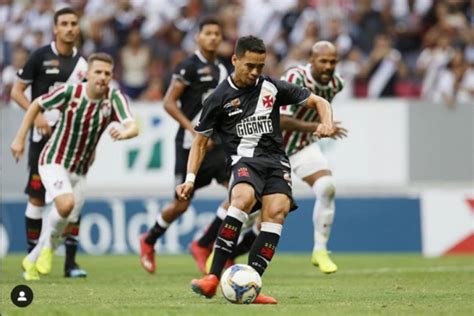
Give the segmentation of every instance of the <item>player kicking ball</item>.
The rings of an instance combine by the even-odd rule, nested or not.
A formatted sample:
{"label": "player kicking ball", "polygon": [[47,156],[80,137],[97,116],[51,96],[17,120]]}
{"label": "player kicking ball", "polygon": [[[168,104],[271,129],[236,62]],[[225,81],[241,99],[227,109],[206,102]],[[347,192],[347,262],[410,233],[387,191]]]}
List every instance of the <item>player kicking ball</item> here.
{"label": "player kicking ball", "polygon": [[[224,265],[235,247],[243,224],[247,221],[251,211],[260,208],[262,220],[261,230],[250,251],[248,263],[262,276],[275,253],[280,238],[285,218],[290,210],[297,209],[292,196],[291,171],[288,158],[282,147],[280,124],[280,106],[294,104],[315,109],[322,119],[315,132],[317,136],[330,136],[334,134],[331,106],[326,100],[313,94],[305,88],[261,75],[265,63],[266,49],[262,40],[251,35],[238,39],[232,60],[235,70],[231,76],[227,77],[204,102],[201,117],[195,128],[197,135],[193,142],[188,160],[186,181],[175,189],[179,199],[186,200],[191,197],[194,187],[194,181],[206,152],[206,147],[209,139],[215,131],[223,141],[225,152],[232,158],[231,177],[229,186],[230,206],[221,226],[214,247],[214,255],[210,273],[202,278],[192,280],[191,284],[193,291],[208,298],[215,296]],[[276,304],[278,300],[260,293],[255,300],[255,304]]]}
{"label": "player kicking ball", "polygon": [[22,264],[25,280],[40,280],[39,273],[46,274],[51,272],[53,254],[70,219],[77,218],[84,203],[85,182],[87,173],[92,162],[95,150],[100,137],[108,125],[113,122],[119,122],[124,128],[120,130],[112,127],[109,133],[114,140],[124,140],[138,136],[138,128],[130,111],[125,97],[119,90],[109,87],[109,83],[112,78],[113,68],[113,59],[108,54],[100,53],[94,53],[88,59],[87,82],[79,84],[66,84],[57,89],[34,100],[26,112],[23,120],[11,147],[12,155],[18,162],[23,155],[25,147],[25,138],[37,115],[43,110],[58,109],[61,113],[57,126],[40,155],[39,162],[39,172],[46,191],[47,200],[54,200],[54,204],[47,220],[47,226],[33,250],[23,259]]}

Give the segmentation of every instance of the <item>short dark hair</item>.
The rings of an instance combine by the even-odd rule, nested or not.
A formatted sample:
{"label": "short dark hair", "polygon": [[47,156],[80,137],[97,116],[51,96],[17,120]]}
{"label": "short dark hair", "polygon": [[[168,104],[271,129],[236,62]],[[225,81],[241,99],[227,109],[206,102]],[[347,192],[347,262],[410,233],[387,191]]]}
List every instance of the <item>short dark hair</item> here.
{"label": "short dark hair", "polygon": [[89,56],[88,59],[88,63],[89,65],[93,63],[91,62],[98,60],[98,61],[102,61],[111,64],[113,67],[114,63],[113,58],[109,54],[102,52],[97,52],[99,53],[94,53]]}
{"label": "short dark hair", "polygon": [[199,32],[201,32],[206,25],[216,25],[220,27],[221,29],[221,24],[218,18],[213,16],[206,16],[208,17],[204,17],[199,23]]}
{"label": "short dark hair", "polygon": [[58,21],[59,16],[68,14],[72,14],[78,17],[78,13],[73,9],[70,7],[65,7],[55,12],[54,17],[54,24],[56,25]]}
{"label": "short dark hair", "polygon": [[255,53],[262,54],[266,53],[266,49],[263,40],[257,37],[250,35],[239,38],[236,44],[235,49],[235,53],[239,58],[244,56],[247,51],[253,52]]}

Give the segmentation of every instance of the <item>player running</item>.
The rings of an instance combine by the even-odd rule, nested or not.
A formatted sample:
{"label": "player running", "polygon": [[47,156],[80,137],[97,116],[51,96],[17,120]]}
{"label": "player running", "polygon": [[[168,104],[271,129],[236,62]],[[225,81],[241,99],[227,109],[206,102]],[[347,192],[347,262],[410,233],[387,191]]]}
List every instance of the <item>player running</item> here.
{"label": "player running", "polygon": [[[188,200],[193,192],[196,174],[199,170],[205,155],[208,141],[214,132],[222,138],[226,152],[232,159],[231,178],[229,187],[230,205],[226,216],[220,228],[214,247],[214,255],[210,274],[200,279],[192,279],[192,287],[195,292],[210,298],[215,295],[224,264],[235,247],[242,225],[246,222],[251,211],[261,207],[262,224],[261,230],[250,251],[248,262],[260,275],[264,273],[276,250],[286,215],[296,207],[292,198],[291,170],[288,158],[282,148],[279,107],[290,103],[316,109],[322,119],[316,130],[317,136],[333,135],[332,113],[331,106],[326,100],[311,93],[306,89],[283,81],[271,79],[261,75],[266,55],[265,45],[261,39],[251,36],[238,39],[232,61],[236,71],[219,85],[204,103],[203,112],[195,129],[197,133],[192,145],[187,166],[188,173],[185,182],[177,187],[176,191],[180,199]],[[277,304],[276,299],[259,293],[254,303],[259,304]]]}
{"label": "player running", "polygon": [[[289,105],[281,108],[281,123],[283,142],[294,173],[311,187],[316,196],[316,200],[313,210],[314,245],[311,262],[324,273],[333,273],[337,271],[337,265],[328,257],[327,244],[335,213],[335,183],[327,161],[320,149],[313,134],[319,124],[320,116],[315,110],[294,105]],[[338,60],[337,49],[333,44],[327,41],[319,41],[313,45],[310,59],[308,64],[290,68],[282,78],[289,82],[307,88],[315,94],[331,102],[334,97],[343,87],[343,79],[334,71]],[[334,138],[342,138],[346,136],[347,130],[339,126],[336,121]]]}
{"label": "player running", "polygon": [[[12,88],[11,97],[26,111],[31,101],[42,95],[65,83],[78,83],[83,80],[87,69],[87,63],[74,46],[80,32],[78,15],[72,8],[64,8],[54,13],[54,27],[55,41],[35,51],[22,69],[18,73],[18,79]],[[60,114],[55,109],[38,114],[34,123],[34,127],[31,131],[29,139],[28,157],[29,175],[25,191],[28,196],[28,202],[25,212],[26,238],[28,246],[29,253],[37,243],[42,229],[42,214],[45,207],[45,190],[38,169],[38,161],[40,153],[48,140]],[[64,271],[64,277],[85,277],[88,273],[79,267],[75,260],[78,244],[79,218],[71,219],[70,226],[67,230],[68,232],[65,244],[66,248],[66,257]],[[31,85],[31,97],[27,96],[25,92]]]}
{"label": "player running", "polygon": [[[217,57],[217,50],[222,40],[222,34],[220,22],[216,18],[208,17],[199,22],[199,30],[196,39],[199,48],[193,55],[182,62],[175,70],[171,84],[165,96],[164,105],[166,111],[180,124],[175,141],[176,158],[175,173],[176,180],[180,183],[184,181],[186,174],[186,165],[192,142],[196,134],[193,127],[202,112],[202,103],[217,86],[228,74],[227,70]],[[171,223],[187,210],[190,204],[190,199],[183,201],[175,195],[174,199],[170,202],[158,216],[152,228],[141,236],[140,243],[140,260],[143,268],[150,273],[154,273],[156,267],[154,246],[158,239],[164,234]],[[207,153],[201,169],[196,178],[195,189],[201,188],[210,184],[214,178],[219,183],[227,187],[229,176],[225,154],[218,138],[212,138],[207,147]],[[206,260],[212,250],[212,245],[217,235],[218,230],[226,213],[228,202],[224,200],[217,211],[217,215],[203,236],[197,241],[192,242],[190,250],[197,263],[199,270],[204,273]]]}
{"label": "player running", "polygon": [[35,119],[41,110],[58,109],[61,113],[56,127],[39,157],[39,171],[42,182],[46,190],[46,200],[54,200],[53,207],[47,219],[47,226],[36,246],[32,250],[22,261],[22,266],[25,271],[24,276],[25,280],[39,280],[39,273],[48,274],[52,268],[52,256],[63,234],[66,225],[73,219],[77,219],[84,202],[84,195],[86,175],[92,162],[96,146],[101,135],[109,124],[116,121],[123,125],[125,129],[119,130],[114,127],[110,128],[110,134],[113,139],[120,140],[128,139],[138,135],[138,129],[134,119],[129,110],[127,102],[123,94],[117,89],[109,88],[108,84],[112,78],[113,60],[108,54],[98,53],[91,55],[88,60],[87,83],[63,85],[55,90],[34,100],[26,112],[23,121],[11,146],[13,156],[18,161],[23,155],[25,138]]}

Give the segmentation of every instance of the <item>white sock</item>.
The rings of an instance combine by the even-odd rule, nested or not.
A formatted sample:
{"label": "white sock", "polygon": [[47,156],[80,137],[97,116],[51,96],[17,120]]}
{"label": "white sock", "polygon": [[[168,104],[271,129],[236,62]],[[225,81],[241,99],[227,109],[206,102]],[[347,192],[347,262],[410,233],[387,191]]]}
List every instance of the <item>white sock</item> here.
{"label": "white sock", "polygon": [[235,206],[230,206],[227,211],[227,216],[233,217],[234,218],[238,220],[242,223],[243,223],[247,222],[249,215],[243,211],[238,208],[234,207]]}
{"label": "white sock", "polygon": [[224,220],[227,214],[227,210],[221,206],[219,206],[219,208],[217,210],[216,215],[219,219]]}
{"label": "white sock", "polygon": [[333,176],[323,176],[314,183],[312,188],[316,195],[316,200],[313,211],[314,242],[314,251],[327,249],[327,245],[335,213],[335,205],[334,201],[335,195],[335,188]]}
{"label": "white sock", "polygon": [[163,228],[168,228],[170,225],[171,224],[167,222],[163,219],[162,214],[158,214],[156,221],[160,227],[161,226]]}
{"label": "white sock", "polygon": [[54,249],[58,247],[60,241],[63,237],[64,230],[68,223],[67,218],[63,218],[59,213],[55,206],[53,206],[49,214],[47,223],[47,227],[45,231],[45,236],[42,235],[40,240],[44,237],[44,242],[43,247],[46,247]]}
{"label": "white sock", "polygon": [[44,206],[36,206],[29,202],[28,201],[27,206],[25,211],[25,215],[27,218],[34,219],[42,219],[42,215],[44,208]]}

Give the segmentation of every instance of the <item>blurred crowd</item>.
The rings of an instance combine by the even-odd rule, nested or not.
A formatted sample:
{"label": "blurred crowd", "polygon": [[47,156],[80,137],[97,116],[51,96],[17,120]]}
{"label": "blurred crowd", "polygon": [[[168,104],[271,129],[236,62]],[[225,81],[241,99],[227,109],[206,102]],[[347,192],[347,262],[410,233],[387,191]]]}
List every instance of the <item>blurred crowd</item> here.
{"label": "blurred crowd", "polygon": [[97,51],[112,53],[116,61],[115,79],[127,95],[133,100],[158,101],[162,99],[169,83],[174,67],[196,49],[194,39],[200,18],[207,15],[217,15],[222,22],[224,40],[220,48],[219,55],[231,70],[230,58],[237,38],[251,33],[264,39],[268,50],[265,73],[278,78],[289,67],[307,62],[311,46],[318,40],[334,41],[341,55],[337,71],[344,77],[346,86],[339,98],[358,98],[399,97],[420,98],[452,105],[456,102],[474,102],[474,2],[467,0],[0,0],[0,70],[2,74],[0,89],[2,100],[7,102],[17,69],[22,67],[31,52],[53,40],[53,11],[69,5],[80,13],[82,35],[77,45],[85,56]]}

